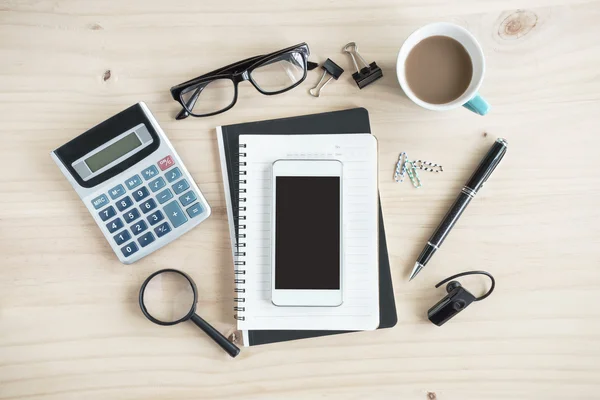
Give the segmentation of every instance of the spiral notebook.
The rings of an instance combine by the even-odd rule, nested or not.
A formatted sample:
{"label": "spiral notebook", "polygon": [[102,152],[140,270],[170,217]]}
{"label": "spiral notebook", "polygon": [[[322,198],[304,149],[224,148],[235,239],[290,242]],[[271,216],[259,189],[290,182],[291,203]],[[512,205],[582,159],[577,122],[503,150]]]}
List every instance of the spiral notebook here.
{"label": "spiral notebook", "polygon": [[[244,123],[217,127],[217,138],[221,164],[230,234],[233,253],[238,240],[245,240],[245,234],[239,232],[238,212],[239,206],[238,199],[239,183],[240,179],[238,159],[239,147],[239,135],[244,134],[264,135],[269,134],[292,134],[296,135],[315,134],[338,134],[342,132],[353,134],[370,132],[370,127],[368,111],[362,107],[352,109],[269,120]],[[379,216],[379,303],[380,323],[378,329],[384,329],[394,327],[397,322],[397,316],[385,232],[385,226],[380,205]],[[240,344],[242,337],[244,346],[251,346],[330,335],[349,333],[354,331],[298,330],[248,330],[237,333],[236,339]]]}
{"label": "spiral notebook", "polygon": [[[240,175],[243,179],[240,184],[240,231],[246,234],[245,240],[238,242],[235,260],[240,276],[236,280],[238,326],[240,330],[264,329],[303,330],[375,330],[379,324],[378,251],[377,140],[371,134],[337,134],[328,135],[240,135]],[[273,162],[282,159],[334,159],[343,162],[343,192],[344,276],[343,304],[337,307],[276,307],[271,300],[271,212],[272,192],[271,169]]]}

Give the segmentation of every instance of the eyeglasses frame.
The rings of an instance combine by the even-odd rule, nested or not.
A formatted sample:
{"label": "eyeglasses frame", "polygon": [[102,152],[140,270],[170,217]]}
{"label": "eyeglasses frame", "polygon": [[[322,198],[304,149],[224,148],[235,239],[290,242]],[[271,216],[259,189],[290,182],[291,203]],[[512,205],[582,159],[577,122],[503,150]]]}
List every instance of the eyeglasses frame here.
{"label": "eyeglasses frame", "polygon": [[[245,81],[249,81],[262,95],[275,95],[283,93],[296,87],[302,83],[307,77],[307,71],[316,68],[317,64],[307,61],[310,54],[309,46],[305,43],[301,43],[266,55],[261,55],[245,59],[218,69],[172,87],[170,91],[174,100],[180,103],[183,108],[176,117],[178,119],[183,119],[190,115],[196,117],[206,117],[216,115],[228,111],[237,103],[238,95],[238,83]],[[297,52],[301,54],[304,64],[304,73],[303,77],[291,86],[282,90],[271,92],[261,89],[252,77],[252,72],[259,67],[264,66],[267,62],[287,53],[292,53]],[[221,79],[226,79],[231,80],[234,86],[234,96],[232,102],[226,107],[220,110],[203,114],[196,114],[191,111],[192,110],[202,91],[207,86],[195,87],[203,83],[208,83]],[[193,90],[195,91],[186,103],[181,96]]]}

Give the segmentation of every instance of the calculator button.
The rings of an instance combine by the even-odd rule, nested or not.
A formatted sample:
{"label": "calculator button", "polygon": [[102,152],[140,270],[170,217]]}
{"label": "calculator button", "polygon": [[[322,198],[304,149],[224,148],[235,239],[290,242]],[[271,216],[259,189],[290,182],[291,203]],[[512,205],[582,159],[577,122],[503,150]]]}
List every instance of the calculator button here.
{"label": "calculator button", "polygon": [[127,196],[122,199],[116,202],[116,205],[119,210],[122,211],[126,210],[128,208],[133,205],[133,202],[129,196]]}
{"label": "calculator button", "polygon": [[163,213],[159,210],[151,214],[147,217],[148,222],[152,225],[154,225],[164,219],[164,217]]}
{"label": "calculator button", "polygon": [[155,241],[155,237],[154,236],[151,232],[147,232],[147,233],[141,236],[138,240],[139,244],[143,247],[144,247]]}
{"label": "calculator button", "polygon": [[158,160],[158,165],[162,172],[174,165],[174,162],[171,156],[169,155],[159,161]]}
{"label": "calculator button", "polygon": [[124,186],[120,184],[109,190],[109,194],[110,196],[113,200],[116,199],[121,196],[125,193],[125,188],[123,187]]}
{"label": "calculator button", "polygon": [[154,229],[154,231],[159,238],[163,236],[171,231],[171,229],[168,223],[166,222],[165,222]]}
{"label": "calculator button", "polygon": [[170,189],[166,189],[159,193],[158,193],[156,197],[159,203],[162,204],[169,200],[173,197],[173,194],[171,190]]}
{"label": "calculator button", "polygon": [[92,200],[92,204],[96,210],[97,209],[98,209],[107,204],[108,204],[109,200],[107,196],[104,194],[101,195]]}
{"label": "calculator button", "polygon": [[135,208],[123,214],[123,217],[127,223],[130,223],[134,221],[138,218],[140,217],[140,215],[139,211]]}
{"label": "calculator button", "polygon": [[123,231],[113,237],[113,238],[118,246],[122,244],[128,240],[132,238],[131,237],[130,233],[126,230]]}
{"label": "calculator button", "polygon": [[115,211],[114,207],[110,206],[108,207],[100,212],[99,211],[99,215],[102,221],[105,221],[112,217],[116,215],[116,211]]}
{"label": "calculator button", "polygon": [[187,206],[196,200],[197,198],[194,192],[193,191],[189,191],[180,197],[179,199],[183,206]]}
{"label": "calculator button", "polygon": [[147,229],[147,225],[142,219],[131,226],[131,229],[134,234],[137,235],[139,234]]}
{"label": "calculator button", "polygon": [[130,243],[122,248],[121,249],[122,252],[125,257],[127,257],[134,253],[138,251],[138,248],[134,241]]}
{"label": "calculator button", "polygon": [[189,188],[189,186],[188,182],[184,179],[183,179],[171,187],[174,189],[172,190],[176,193],[174,194],[181,194],[181,193]]}
{"label": "calculator button", "polygon": [[123,221],[119,218],[116,219],[112,221],[105,225],[110,233],[113,233],[120,229],[124,226]]}
{"label": "calculator button", "polygon": [[140,204],[140,208],[144,214],[145,214],[152,210],[156,208],[157,204],[156,203],[153,199],[150,199]]}
{"label": "calculator button", "polygon": [[147,188],[145,187],[141,187],[132,193],[132,195],[137,202],[138,200],[138,202],[143,199],[149,195],[149,192]]}
{"label": "calculator button", "polygon": [[179,205],[177,201],[172,201],[164,207],[164,211],[172,224],[176,228],[187,222],[187,218],[182,210]]}
{"label": "calculator button", "polygon": [[157,167],[153,165],[149,167],[142,171],[142,176],[143,176],[145,180],[149,180],[154,178],[154,177],[158,176],[158,169],[156,168]]}
{"label": "calculator button", "polygon": [[150,189],[151,187],[152,192],[155,192],[167,185],[162,177],[160,177],[149,183]]}
{"label": "calculator button", "polygon": [[128,189],[132,190],[133,189],[141,184],[142,182],[141,178],[137,174],[132,177],[128,179],[125,183]]}
{"label": "calculator button", "polygon": [[188,215],[192,218],[196,217],[196,216],[201,214],[203,211],[203,210],[202,206],[198,203],[197,203],[190,207],[186,210]]}
{"label": "calculator button", "polygon": [[171,183],[178,179],[182,176],[182,174],[179,168],[177,167],[169,171],[170,172],[165,173],[165,176],[168,182]]}

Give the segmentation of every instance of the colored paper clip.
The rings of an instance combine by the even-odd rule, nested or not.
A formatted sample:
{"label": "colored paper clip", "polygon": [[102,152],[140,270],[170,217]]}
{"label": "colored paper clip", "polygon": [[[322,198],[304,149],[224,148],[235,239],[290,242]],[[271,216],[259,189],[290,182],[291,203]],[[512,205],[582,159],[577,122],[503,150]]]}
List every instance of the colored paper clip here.
{"label": "colored paper clip", "polygon": [[[355,42],[351,42],[343,47],[342,51],[350,55],[357,71],[352,76],[360,89],[364,88],[383,76],[382,70],[377,65],[374,61],[369,65],[359,53],[357,44]],[[359,68],[356,58],[357,56],[365,67]]]}
{"label": "colored paper clip", "polygon": [[414,166],[412,162],[408,159],[405,163],[405,165],[407,165],[406,171],[411,181],[411,182],[416,189],[421,188],[422,186],[417,170]]}
{"label": "colored paper clip", "polygon": [[398,183],[402,183],[404,179],[406,172],[406,165],[407,157],[406,152],[401,152],[399,156],[398,161],[396,165],[394,176],[394,180]]}
{"label": "colored paper clip", "polygon": [[421,160],[417,160],[413,162],[413,164],[416,168],[430,172],[437,172],[435,173],[443,172],[443,166],[430,162]]}
{"label": "colored paper clip", "polygon": [[[324,71],[319,81],[315,87],[309,90],[309,94],[314,97],[319,97],[320,93],[327,84],[333,79],[337,80],[341,76],[344,71],[343,69],[330,59],[328,58],[322,66]],[[330,75],[329,79],[328,79],[321,85],[326,75]]]}

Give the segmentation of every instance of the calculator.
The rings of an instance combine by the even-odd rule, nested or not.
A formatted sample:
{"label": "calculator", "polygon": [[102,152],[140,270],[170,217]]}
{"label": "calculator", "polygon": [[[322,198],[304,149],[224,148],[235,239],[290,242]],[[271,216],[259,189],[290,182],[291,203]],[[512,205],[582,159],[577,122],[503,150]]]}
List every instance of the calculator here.
{"label": "calculator", "polygon": [[131,264],[176,239],[196,226],[210,216],[212,210],[173,147],[145,103],[140,102],[112,117],[51,152],[51,156],[80,197],[121,262]]}

